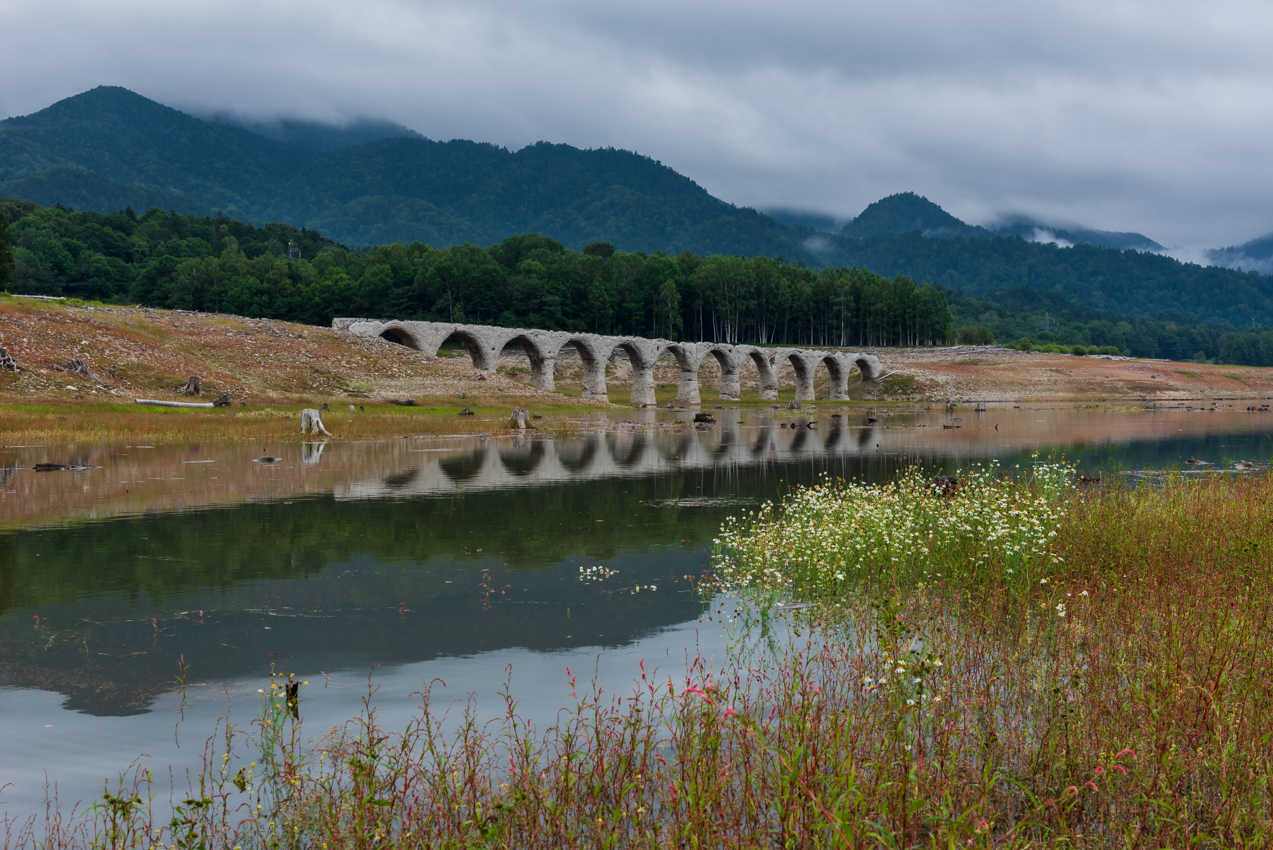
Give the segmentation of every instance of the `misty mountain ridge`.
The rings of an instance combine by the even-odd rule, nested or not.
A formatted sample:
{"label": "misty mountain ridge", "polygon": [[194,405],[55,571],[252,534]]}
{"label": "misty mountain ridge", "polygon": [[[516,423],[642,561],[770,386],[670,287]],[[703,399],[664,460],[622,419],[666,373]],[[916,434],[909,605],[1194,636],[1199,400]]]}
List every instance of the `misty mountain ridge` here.
{"label": "misty mountain ridge", "polygon": [[591,241],[608,241],[630,250],[694,250],[706,253],[767,253],[818,262],[791,237],[802,235],[758,213],[719,201],[691,180],[646,156],[613,149],[585,150],[539,142],[513,152],[499,146],[460,140],[442,142],[402,135],[327,150],[321,147],[351,141],[350,133],[320,135],[312,127],[278,126],[293,142],[280,141],[242,127],[200,120],[121,88],[100,87],[37,112],[0,123],[0,193],[49,205],[70,203],[91,210],[116,210],[121,200],[143,209],[160,201],[165,208],[206,215],[216,211],[254,222],[277,221],[317,228],[343,243],[362,247],[380,241],[420,241],[437,246],[466,241],[489,245],[515,233],[538,232],[579,248]]}
{"label": "misty mountain ridge", "polygon": [[213,115],[208,117],[209,121],[246,130],[272,140],[311,149],[329,151],[356,146],[391,138],[405,138],[426,139],[423,135],[405,126],[390,121],[361,119],[343,124],[328,123],[293,119],[278,119],[270,121],[252,121],[224,115]]}
{"label": "misty mountain ridge", "polygon": [[[576,249],[597,240],[627,251],[782,257],[812,267],[853,266],[940,283],[973,295],[1014,285],[1058,293],[1096,309],[1148,315],[1171,309],[1192,320],[1246,328],[1254,319],[1273,326],[1273,278],[1184,263],[1146,251],[1158,244],[1139,234],[1047,226],[1021,216],[990,229],[965,223],[922,196],[908,191],[876,201],[842,227],[830,216],[779,209],[774,217],[718,199],[689,178],[647,156],[612,148],[585,150],[541,141],[513,152],[497,145],[461,140],[438,142],[388,122],[365,122],[341,127],[293,121],[245,126],[202,120],[118,87],[99,87],[32,114],[0,121],[0,195],[100,212],[157,207],[206,217],[217,213],[254,223],[276,222],[312,229],[353,248],[415,240],[438,248],[467,242],[489,246],[516,234],[537,233]],[[1273,248],[1257,240],[1229,251],[1257,255]]]}
{"label": "misty mountain ridge", "polygon": [[1160,251],[1164,246],[1141,234],[1129,232],[1113,232],[1077,226],[1059,226],[1023,215],[1005,216],[991,226],[969,225],[922,196],[908,191],[886,197],[870,205],[840,231],[841,235],[852,238],[887,235],[917,230],[930,238],[951,237],[978,237],[985,238],[1018,236],[1030,242],[1054,243],[1061,247],[1084,244],[1121,250]]}
{"label": "misty mountain ridge", "polygon": [[1273,273],[1273,232],[1236,246],[1207,251],[1207,261],[1214,265],[1269,274]]}

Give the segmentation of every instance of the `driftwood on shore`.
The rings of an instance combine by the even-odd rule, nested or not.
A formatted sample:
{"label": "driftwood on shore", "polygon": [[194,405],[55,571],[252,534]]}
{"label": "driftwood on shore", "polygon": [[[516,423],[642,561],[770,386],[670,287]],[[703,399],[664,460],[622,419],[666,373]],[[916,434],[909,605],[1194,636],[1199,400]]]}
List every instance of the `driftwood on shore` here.
{"label": "driftwood on shore", "polygon": [[134,399],[136,404],[184,408],[212,408],[218,405],[212,402],[203,403],[201,402],[183,402],[166,400],[144,399]]}
{"label": "driftwood on shore", "polygon": [[103,384],[102,380],[91,371],[84,360],[77,358],[70,358],[65,366],[61,365],[54,365],[55,370],[88,378],[96,383]]}
{"label": "driftwood on shore", "polygon": [[167,407],[190,408],[200,408],[231,407],[231,401],[227,393],[213,402],[185,402],[165,400],[149,399],[135,399],[135,404],[151,405]]}

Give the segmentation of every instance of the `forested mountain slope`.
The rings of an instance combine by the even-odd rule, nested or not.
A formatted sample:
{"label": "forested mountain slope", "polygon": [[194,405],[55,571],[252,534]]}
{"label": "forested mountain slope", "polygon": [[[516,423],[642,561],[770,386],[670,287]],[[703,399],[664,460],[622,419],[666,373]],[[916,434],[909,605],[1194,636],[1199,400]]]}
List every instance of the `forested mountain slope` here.
{"label": "forested mountain slope", "polygon": [[[575,250],[593,242],[608,242],[623,252],[773,257],[815,268],[846,266],[939,283],[973,296],[1013,286],[1053,292],[1097,310],[1142,316],[1173,310],[1188,322],[1206,322],[1238,329],[1273,324],[1273,278],[1250,272],[1181,263],[1169,257],[1121,248],[1158,244],[1139,234],[1074,228],[1053,233],[1074,247],[1037,242],[1036,224],[1022,219],[997,231],[967,224],[919,195],[904,192],[873,203],[838,233],[824,233],[825,221],[790,213],[784,222],[716,199],[690,179],[649,158],[615,149],[587,150],[541,142],[516,151],[470,141],[439,142],[412,136],[403,128],[378,123],[339,131],[298,123],[251,129],[201,120],[120,88],[99,87],[33,114],[0,122],[0,195],[100,212],[158,209],[307,228],[351,247],[418,242],[437,248],[467,243],[487,247],[519,234],[538,233]],[[1268,247],[1258,240],[1229,252],[1260,256]]]}
{"label": "forested mountain slope", "polygon": [[990,238],[964,237],[931,238],[916,231],[866,239],[836,239],[825,255],[834,264],[869,268],[885,276],[901,275],[942,284],[974,296],[1007,287],[1029,287],[1035,290],[1053,292],[1095,309],[1150,317],[1164,310],[1176,311],[1188,321],[1213,323],[1241,329],[1256,325],[1273,325],[1273,277],[1225,268],[1184,263],[1163,255],[1080,244],[1066,248],[1007,237]]}
{"label": "forested mountain slope", "polygon": [[575,247],[602,239],[629,250],[782,255],[816,261],[798,242],[806,230],[788,227],[751,210],[737,208],[716,199],[691,180],[647,157],[617,149],[587,150],[538,142],[514,153],[494,145],[465,141],[436,142],[422,138],[387,138],[329,150],[272,139],[242,128],[200,120],[120,88],[101,87],[62,101],[42,111],[0,123],[0,193],[49,205],[64,203],[103,212],[119,210],[121,198],[138,210],[155,206],[202,214],[216,211],[255,222],[278,221],[320,229],[335,239],[356,246],[399,240],[445,245],[469,241],[485,246],[516,233],[538,232]]}

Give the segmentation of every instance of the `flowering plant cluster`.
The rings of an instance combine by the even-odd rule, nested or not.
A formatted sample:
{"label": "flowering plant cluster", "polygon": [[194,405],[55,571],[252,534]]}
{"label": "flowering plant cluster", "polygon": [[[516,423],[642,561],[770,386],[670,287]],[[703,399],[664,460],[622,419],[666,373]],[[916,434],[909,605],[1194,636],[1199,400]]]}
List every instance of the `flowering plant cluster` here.
{"label": "flowering plant cluster", "polygon": [[921,581],[998,578],[1011,584],[1049,573],[1062,560],[1051,546],[1073,487],[1073,467],[1063,463],[1039,463],[1023,477],[1005,477],[995,463],[965,472],[952,494],[949,484],[934,485],[914,467],[893,482],[878,485],[832,480],[793,492],[778,508],[770,501],[754,512],[727,520],[715,541],[716,576],[726,588],[787,592],[806,598],[830,598],[861,582],[908,577]]}

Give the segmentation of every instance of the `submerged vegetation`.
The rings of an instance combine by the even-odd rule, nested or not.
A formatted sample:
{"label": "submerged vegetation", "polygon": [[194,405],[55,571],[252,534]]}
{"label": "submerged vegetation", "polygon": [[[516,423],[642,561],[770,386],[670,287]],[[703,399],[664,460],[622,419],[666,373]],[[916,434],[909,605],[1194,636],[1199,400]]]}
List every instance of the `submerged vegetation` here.
{"label": "submerged vegetation", "polygon": [[[304,685],[275,676],[252,728],[225,727],[209,741],[203,772],[170,812],[157,804],[156,781],[143,769],[108,789],[99,806],[79,814],[52,809],[46,821],[8,822],[7,846],[356,847],[1199,847],[1266,846],[1273,831],[1272,658],[1268,653],[1273,604],[1266,554],[1273,545],[1273,478],[1175,477],[1153,487],[1081,489],[1063,465],[1043,464],[1022,474],[1002,476],[993,468],[934,486],[912,474],[877,488],[831,480],[796,492],[784,503],[727,525],[720,538],[718,579],[739,594],[736,650],[719,668],[699,657],[675,675],[641,666],[632,693],[611,695],[568,679],[573,699],[550,729],[529,728],[509,693],[503,720],[483,725],[473,704],[439,708],[435,683],[424,685],[418,719],[401,732],[382,728],[370,693],[363,715],[317,739],[303,725]],[[791,618],[784,637],[772,624],[778,613]]]}

